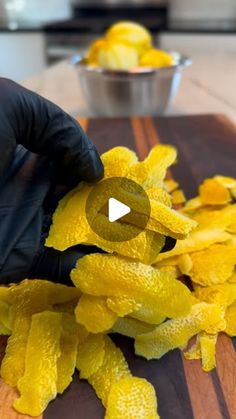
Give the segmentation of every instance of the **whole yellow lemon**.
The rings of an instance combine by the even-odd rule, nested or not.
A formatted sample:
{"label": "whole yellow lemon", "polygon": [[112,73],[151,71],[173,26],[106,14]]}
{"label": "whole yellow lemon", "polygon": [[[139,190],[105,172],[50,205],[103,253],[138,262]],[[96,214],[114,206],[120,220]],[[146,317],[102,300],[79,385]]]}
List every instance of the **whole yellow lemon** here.
{"label": "whole yellow lemon", "polygon": [[165,67],[169,66],[174,65],[174,61],[172,56],[166,52],[155,48],[151,48],[143,54],[140,59],[139,64],[140,66],[145,67]]}
{"label": "whole yellow lemon", "polygon": [[98,55],[98,61],[99,65],[103,68],[114,70],[127,70],[138,66],[138,55],[136,49],[128,45],[116,42],[107,42],[105,46],[100,49]]}
{"label": "whole yellow lemon", "polygon": [[89,48],[86,55],[86,60],[88,64],[93,65],[98,65],[98,55],[101,48],[105,47],[106,43],[106,40],[102,38],[98,39],[93,42],[92,43]]}
{"label": "whole yellow lemon", "polygon": [[139,55],[140,55],[146,50],[151,47],[151,36],[149,32],[146,28],[139,24],[132,22],[125,21],[123,22],[119,22],[110,27],[107,32],[106,36],[109,41],[113,41],[125,43],[135,47]]}

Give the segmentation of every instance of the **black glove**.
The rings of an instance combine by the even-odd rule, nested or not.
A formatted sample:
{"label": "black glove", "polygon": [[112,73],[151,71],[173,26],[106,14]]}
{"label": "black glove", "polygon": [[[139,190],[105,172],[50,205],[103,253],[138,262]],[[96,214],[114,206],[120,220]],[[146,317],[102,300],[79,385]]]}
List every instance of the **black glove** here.
{"label": "black glove", "polygon": [[[26,277],[36,278],[44,278],[59,282],[71,284],[69,274],[79,257],[99,249],[89,246],[77,246],[62,252],[44,247],[44,242],[49,230],[52,215],[60,198],[72,187],[82,180],[93,182],[103,177],[103,166],[96,150],[77,122],[54,104],[9,80],[0,78],[0,283],[17,282]],[[175,244],[175,239],[167,238],[166,243],[162,251],[170,250]]]}
{"label": "black glove", "polygon": [[26,277],[38,277],[50,279],[59,282],[69,282],[69,273],[78,258],[86,253],[93,252],[94,248],[80,246],[63,252],[45,248],[43,244],[51,222],[51,215],[55,209],[58,201],[68,190],[82,180],[93,182],[103,178],[103,166],[95,147],[88,138],[76,121],[54,104],[9,80],[0,78],[0,283],[16,282]]}

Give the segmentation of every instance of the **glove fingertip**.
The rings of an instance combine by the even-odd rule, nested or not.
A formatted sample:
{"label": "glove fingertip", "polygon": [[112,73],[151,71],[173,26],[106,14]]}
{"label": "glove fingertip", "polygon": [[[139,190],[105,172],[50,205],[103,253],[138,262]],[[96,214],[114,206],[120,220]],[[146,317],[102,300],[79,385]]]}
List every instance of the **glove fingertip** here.
{"label": "glove fingertip", "polygon": [[86,180],[88,182],[96,182],[100,180],[104,177],[104,167],[99,155],[95,147],[89,151],[89,161],[88,168],[87,166],[83,177],[85,178],[82,180]]}

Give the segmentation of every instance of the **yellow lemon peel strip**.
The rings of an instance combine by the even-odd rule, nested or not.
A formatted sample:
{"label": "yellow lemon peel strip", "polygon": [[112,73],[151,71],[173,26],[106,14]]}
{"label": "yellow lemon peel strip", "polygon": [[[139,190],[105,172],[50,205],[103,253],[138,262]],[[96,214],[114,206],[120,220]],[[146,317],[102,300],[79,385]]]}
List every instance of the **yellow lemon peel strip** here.
{"label": "yellow lemon peel strip", "polygon": [[[71,275],[72,280],[77,287],[79,287],[82,292],[96,296],[114,296],[121,297],[124,295],[135,299],[146,304],[156,304],[160,315],[171,317],[180,315],[189,311],[191,304],[191,294],[186,286],[169,275],[164,273],[160,273],[157,269],[147,265],[117,256],[110,255],[92,254],[84,257],[77,262],[76,268],[72,270]],[[115,277],[115,281],[110,280]]]}
{"label": "yellow lemon peel strip", "polygon": [[79,329],[77,324],[73,315],[66,313],[62,313],[62,328],[60,344],[60,356],[57,362],[57,392],[62,394],[69,385],[71,383],[76,364],[77,349],[79,338],[78,331]]}
{"label": "yellow lemon peel strip", "polygon": [[151,325],[133,318],[127,317],[123,318],[118,318],[115,324],[113,325],[112,330],[113,332],[117,333],[133,338],[141,334],[150,332],[150,331],[154,330],[155,326],[156,325]]}
{"label": "yellow lemon peel strip", "polygon": [[205,333],[201,333],[199,339],[201,351],[202,365],[202,367],[203,371],[208,372],[215,368],[216,366],[216,358],[215,360],[216,349],[217,335],[212,335]]}
{"label": "yellow lemon peel strip", "polygon": [[127,377],[120,380],[112,386],[111,390],[108,397],[107,411],[106,412],[105,419],[140,419],[144,418],[153,419],[158,419],[159,417],[157,413],[157,401],[154,387],[145,379],[136,377]]}
{"label": "yellow lemon peel strip", "polygon": [[103,405],[106,406],[109,394],[113,385],[117,382],[122,378],[131,376],[127,363],[120,349],[116,347],[112,340],[108,336],[104,336],[105,345],[104,346],[104,356],[102,364],[97,370],[97,371],[88,378],[89,383],[91,384],[95,391],[97,395],[102,401]]}
{"label": "yellow lemon peel strip", "polygon": [[25,370],[24,374],[18,381],[17,386],[21,396],[14,403],[14,407],[19,413],[28,414],[32,416],[38,416],[44,411],[50,401],[56,397],[57,391],[57,364],[60,353],[61,319],[62,315],[58,313],[47,311],[33,315],[29,336],[27,344]]}
{"label": "yellow lemon peel strip", "polygon": [[220,183],[215,179],[206,179],[199,188],[199,195],[202,203],[206,205],[224,205],[230,202],[230,194],[228,190]]}
{"label": "yellow lemon peel strip", "polygon": [[157,359],[161,358],[164,354],[173,349],[182,347],[187,344],[189,339],[201,331],[205,331],[209,333],[214,334],[225,329],[224,310],[219,306],[214,304],[200,303],[199,304],[193,305],[190,313],[185,317],[181,317],[170,320],[160,325],[152,332],[138,336],[135,341],[135,352],[139,355],[141,355],[148,359],[157,358]]}
{"label": "yellow lemon peel strip", "polygon": [[83,294],[75,310],[76,321],[81,324],[90,332],[94,333],[98,333],[108,331],[112,327],[115,322],[117,318],[117,314],[108,307],[107,302],[105,297],[94,296],[90,295]]}
{"label": "yellow lemon peel strip", "polygon": [[226,310],[225,316],[226,324],[225,333],[226,333],[230,336],[236,336],[236,302],[233,303],[233,304],[229,306]]}
{"label": "yellow lemon peel strip", "polygon": [[88,379],[92,375],[101,367],[105,354],[105,349],[104,351],[105,343],[105,339],[103,334],[90,334],[85,341],[79,344],[78,349],[76,364],[76,368],[80,371],[80,378]]}
{"label": "yellow lemon peel strip", "polygon": [[215,244],[207,249],[191,254],[191,258],[193,263],[193,266],[189,274],[193,282],[197,283],[204,286],[216,284],[223,283],[232,275],[236,262],[236,248],[228,246],[224,244]]}

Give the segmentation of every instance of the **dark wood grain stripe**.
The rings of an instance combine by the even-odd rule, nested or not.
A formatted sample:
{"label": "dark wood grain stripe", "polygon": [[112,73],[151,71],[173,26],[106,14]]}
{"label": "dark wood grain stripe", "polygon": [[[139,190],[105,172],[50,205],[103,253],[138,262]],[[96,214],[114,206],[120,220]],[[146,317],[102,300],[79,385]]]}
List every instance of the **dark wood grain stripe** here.
{"label": "dark wood grain stripe", "polygon": [[6,336],[1,335],[0,338],[0,365],[5,354],[5,350],[7,343],[8,337]]}
{"label": "dark wood grain stripe", "polygon": [[135,150],[135,144],[133,131],[131,123],[129,119],[111,118],[107,119],[93,119],[89,120],[88,126],[87,133],[89,137],[94,143],[98,149],[99,153],[103,153],[113,147],[120,146],[125,146]]}
{"label": "dark wood grain stripe", "polygon": [[232,338],[232,341],[235,349],[236,351],[236,337]]}
{"label": "dark wood grain stripe", "polygon": [[208,115],[187,116],[166,118],[162,117],[153,119],[163,143],[170,143],[174,145],[178,148],[179,156],[177,165],[173,167],[173,173],[176,180],[180,182],[187,196],[192,197],[197,194],[197,186],[207,177],[213,176],[217,173],[235,177],[236,143],[236,135],[235,128],[229,121],[226,125],[227,117],[222,120],[222,116]]}
{"label": "dark wood grain stripe", "polygon": [[211,376],[217,398],[219,405],[220,410],[222,415],[224,419],[230,419],[230,415],[229,414],[228,409],[224,396],[219,378],[216,368],[209,373]]}
{"label": "dark wood grain stripe", "polygon": [[[185,146],[185,141],[181,132],[179,132],[178,121],[171,117],[167,124],[167,119],[163,117],[164,118],[159,118],[155,118],[154,121],[156,128],[159,133],[162,143],[174,145],[178,151],[178,164],[172,167],[173,178],[180,183],[185,193],[188,198],[192,197],[197,194],[197,182],[192,172],[192,165],[188,162],[192,154],[191,147]],[[182,126],[180,123],[180,129]]]}
{"label": "dark wood grain stripe", "polygon": [[75,372],[72,382],[62,395],[57,395],[57,398],[49,404],[43,415],[43,419],[103,419],[105,414],[105,410],[101,402],[97,397],[93,389],[87,381],[88,380],[80,380],[78,372]]}

